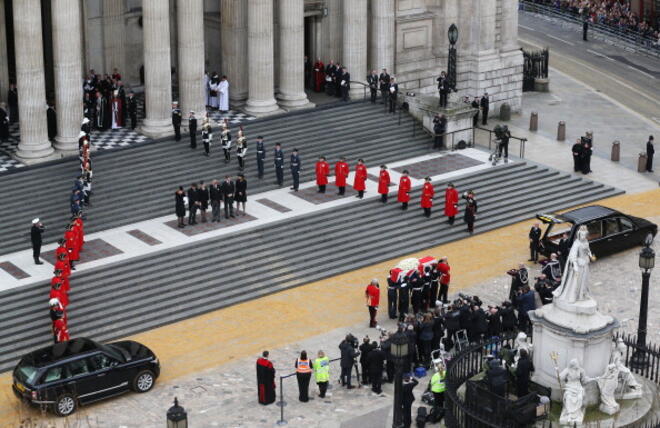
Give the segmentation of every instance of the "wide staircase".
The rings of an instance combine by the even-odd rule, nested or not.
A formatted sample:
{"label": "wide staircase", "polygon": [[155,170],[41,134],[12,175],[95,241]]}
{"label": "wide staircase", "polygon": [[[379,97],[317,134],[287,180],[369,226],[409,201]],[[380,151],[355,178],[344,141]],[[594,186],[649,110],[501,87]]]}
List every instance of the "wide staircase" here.
{"label": "wide staircase", "polygon": [[[415,188],[411,195],[414,202],[408,211],[401,211],[394,201],[384,206],[374,198],[246,230],[75,274],[71,278],[70,330],[73,336],[85,336],[98,340],[109,340],[153,328],[265,295],[468,236],[460,218],[453,227],[448,225],[438,205],[431,219],[425,219],[418,204],[421,189]],[[412,140],[405,130],[381,116],[368,104],[354,104],[342,108],[317,111],[275,121],[264,121],[249,127],[249,134],[264,133],[271,146],[278,140],[290,150],[295,143],[307,160],[303,179],[311,179],[313,158],[322,152],[332,159],[343,153],[352,158],[362,155],[371,165],[425,153],[425,137]],[[620,191],[585,179],[520,161],[452,179],[459,190],[474,189],[478,194],[479,212],[475,230],[479,233],[529,218],[539,211],[557,210],[615,195]],[[98,194],[117,186],[111,193],[116,202],[126,199],[119,207],[99,201],[110,213],[95,210],[94,214],[116,225],[172,211],[170,193],[176,181],[189,181],[194,177],[212,178],[213,170],[227,170],[217,156],[210,163],[169,142],[162,142],[163,152],[170,154],[159,156],[141,148],[100,159],[98,163],[106,163],[99,175],[110,174],[121,182],[99,184]],[[50,325],[45,306],[49,285],[45,282],[0,293],[0,305],[5,308],[5,322],[0,337],[0,369],[10,369],[22,353],[51,342]],[[125,161],[140,162],[140,151],[150,162],[133,173]],[[474,259],[498,256],[474,252]],[[194,161],[202,165],[196,175],[192,170]],[[268,183],[256,183],[256,189],[269,189]],[[437,189],[444,189],[445,182],[435,183]],[[112,168],[122,169],[123,173],[113,173]],[[520,235],[521,246],[527,237]]]}
{"label": "wide staircase", "polygon": [[[276,188],[273,161],[273,151],[276,143],[280,143],[285,153],[285,185],[291,185],[291,176],[288,169],[289,157],[293,148],[298,148],[302,161],[301,182],[314,179],[314,163],[323,155],[333,164],[343,155],[353,166],[358,158],[363,158],[369,167],[425,154],[429,151],[430,141],[429,136],[419,131],[413,138],[411,117],[403,114],[400,125],[396,116],[384,114],[383,109],[363,102],[333,104],[309,111],[262,119],[244,123],[245,132],[250,142],[244,174],[248,182],[248,195]],[[225,164],[219,141],[221,131],[215,126],[210,158],[204,157],[200,136],[197,150],[190,150],[187,135],[179,142],[169,139],[115,151],[96,152],[92,155],[94,174],[92,205],[86,212],[88,219],[85,224],[86,234],[170,214],[174,216],[174,191],[180,186],[188,188],[193,181],[223,179],[225,175],[235,176],[238,172],[237,159],[233,156],[230,164]],[[0,211],[0,223],[3,227],[0,255],[30,247],[29,228],[31,218],[38,217],[45,223],[44,243],[54,242],[61,237],[70,212],[69,198],[74,179],[80,172],[77,159],[69,159],[0,175],[0,188],[5,189],[5,196]],[[267,154],[265,179],[257,180],[254,139],[260,134],[265,138]],[[238,127],[232,126],[234,137]]]}

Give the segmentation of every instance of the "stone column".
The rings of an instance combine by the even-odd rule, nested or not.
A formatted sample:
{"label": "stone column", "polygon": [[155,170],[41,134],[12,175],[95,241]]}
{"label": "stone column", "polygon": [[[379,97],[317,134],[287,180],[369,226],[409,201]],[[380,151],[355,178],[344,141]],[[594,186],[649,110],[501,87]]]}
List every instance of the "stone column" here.
{"label": "stone column", "polygon": [[[356,81],[364,82],[367,74],[367,32],[368,28],[367,11],[367,0],[352,0],[343,2],[343,54],[341,63],[346,66],[351,76],[351,80]],[[356,98],[362,97],[364,93],[363,85],[351,84],[350,96]]]}
{"label": "stone column", "polygon": [[496,18],[496,1],[492,0],[481,0],[480,3],[479,18],[479,49],[480,55],[493,52],[495,48]]}
{"label": "stone column", "polygon": [[314,107],[308,100],[304,88],[304,0],[279,0],[279,29],[280,33],[279,40],[279,91],[278,98],[280,106],[288,110],[293,109]]}
{"label": "stone column", "polygon": [[370,58],[371,69],[375,69],[380,73],[382,68],[387,68],[389,73],[394,73],[395,35],[395,0],[371,0],[371,13],[372,17],[371,24],[371,35]]}
{"label": "stone column", "polygon": [[248,67],[247,63],[248,39],[247,31],[248,5],[248,0],[221,0],[221,23],[220,28],[221,32],[222,60],[222,74],[227,76],[229,84],[230,105],[235,106],[244,105],[248,95]]}
{"label": "stone column", "polygon": [[53,0],[52,15],[54,62],[55,90],[58,134],[55,140],[55,148],[59,150],[77,152],[78,148],[78,137],[83,116],[82,99],[82,55],[80,20],[80,0]]}
{"label": "stone column", "polygon": [[47,157],[54,151],[48,138],[46,112],[46,103],[44,69],[41,10],[40,0],[22,0],[13,2],[13,16],[16,71],[18,94],[20,134],[21,139],[16,153],[18,157],[28,160]]}
{"label": "stone column", "polygon": [[8,56],[6,31],[5,0],[0,0],[0,102],[6,102],[8,93],[9,83]]}
{"label": "stone column", "polygon": [[179,101],[182,112],[185,118],[191,110],[196,112],[196,117],[202,117],[206,104],[204,88],[204,64],[205,60],[204,45],[204,34],[202,30],[204,26],[204,0],[177,0],[178,53],[178,59]]}
{"label": "stone column", "polygon": [[146,112],[147,116],[143,122],[141,130],[144,134],[152,138],[158,138],[173,132],[171,121],[171,69],[169,23],[169,2],[161,0],[143,0],[143,25],[144,61]]}
{"label": "stone column", "polygon": [[519,49],[518,42],[518,0],[502,0],[502,21],[500,27],[501,35],[502,51],[507,51]]}
{"label": "stone column", "polygon": [[123,79],[127,72],[126,67],[126,27],[124,21],[124,6],[125,0],[102,0],[103,14],[103,44],[106,69],[98,72],[106,72],[111,74],[114,68],[118,69]]}
{"label": "stone column", "polygon": [[247,0],[248,10],[248,56],[249,74],[248,97],[245,111],[250,114],[262,116],[275,113],[279,111],[274,95],[274,70],[273,63],[274,59],[273,22],[273,0]]}

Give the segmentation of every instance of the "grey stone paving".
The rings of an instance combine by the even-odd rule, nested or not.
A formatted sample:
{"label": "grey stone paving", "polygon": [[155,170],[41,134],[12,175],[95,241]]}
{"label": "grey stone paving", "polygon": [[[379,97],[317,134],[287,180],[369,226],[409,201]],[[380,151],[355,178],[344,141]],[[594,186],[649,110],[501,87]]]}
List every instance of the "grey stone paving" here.
{"label": "grey stone paving", "polygon": [[418,179],[423,179],[428,176],[433,176],[442,174],[479,165],[483,163],[472,158],[455,153],[452,153],[439,158],[409,164],[394,168],[394,171],[401,173],[405,170],[408,170],[411,177]]}

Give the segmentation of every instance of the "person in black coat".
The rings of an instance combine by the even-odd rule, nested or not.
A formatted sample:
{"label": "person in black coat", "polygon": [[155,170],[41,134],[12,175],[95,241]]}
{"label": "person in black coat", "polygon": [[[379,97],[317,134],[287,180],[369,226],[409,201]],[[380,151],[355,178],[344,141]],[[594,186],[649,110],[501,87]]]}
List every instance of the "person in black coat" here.
{"label": "person in black coat", "polygon": [[239,214],[241,205],[242,203],[243,210],[242,215],[245,216],[246,214],[247,190],[247,182],[245,178],[244,174],[239,174],[237,179],[235,183],[235,192],[234,199],[237,205],[236,209],[237,215]]}
{"label": "person in black coat", "polygon": [[589,27],[589,23],[588,19],[584,19],[583,24],[583,30],[582,28],[583,34],[583,41],[588,41],[587,36],[588,31]]}
{"label": "person in black coat", "polygon": [[8,92],[8,96],[7,100],[9,111],[9,115],[10,123],[14,123],[18,122],[19,118],[18,99],[18,94],[16,86],[14,83],[11,83]]}
{"label": "person in black coat", "polygon": [[127,106],[126,110],[130,118],[131,125],[131,129],[135,129],[137,125],[137,103],[133,92],[129,92],[128,98],[126,100]]}
{"label": "person in black coat", "polygon": [[442,71],[440,75],[436,80],[438,82],[438,86],[437,86],[439,94],[439,106],[443,108],[447,108],[447,102],[448,94],[450,89],[449,86],[449,82],[445,71]]}
{"label": "person in black coat", "polygon": [[368,75],[366,79],[370,89],[370,93],[371,97],[370,99],[372,104],[375,104],[377,96],[379,84],[378,85],[379,79],[379,77],[376,71],[377,70],[372,70],[372,73]]}
{"label": "person in black coat", "polygon": [[403,421],[405,428],[410,428],[412,421],[412,405],[415,399],[413,389],[418,385],[418,381],[414,378],[411,378],[408,374],[404,378],[402,393]]}
{"label": "person in black coat", "polygon": [[9,114],[6,109],[5,103],[0,103],[0,141],[6,141],[9,137],[9,125],[10,121],[9,118]]}
{"label": "person in black coat", "polygon": [[654,139],[653,135],[650,135],[648,140],[646,144],[646,153],[647,157],[646,162],[646,171],[649,172],[653,172],[653,160],[654,154],[655,152],[653,143]]}
{"label": "person in black coat", "polygon": [[433,120],[435,137],[434,138],[434,142],[433,149],[443,149],[445,144],[445,138],[444,134],[446,133],[447,121],[446,117],[443,113],[442,115],[436,115]]}
{"label": "person in black coat", "polygon": [[211,187],[210,185],[209,194],[211,203],[212,215],[212,222],[221,222],[221,210],[220,212],[222,198],[222,194],[221,187],[217,180],[213,180]]}
{"label": "person in black coat", "polygon": [[377,394],[382,394],[382,377],[386,356],[385,352],[381,349],[375,341],[371,343],[371,349],[366,361],[368,366],[369,376],[372,386],[372,391]]}
{"label": "person in black coat", "polygon": [[181,185],[175,193],[175,212],[178,222],[178,228],[184,228],[185,226],[184,221],[186,209],[185,208],[185,199],[184,201],[185,195],[184,189]]}
{"label": "person in black coat", "polygon": [[505,397],[508,380],[508,373],[499,360],[495,359],[488,362],[488,369],[486,373],[486,382],[491,392],[501,397]]}
{"label": "person in black coat", "polygon": [[410,299],[410,294],[409,279],[406,275],[406,277],[400,281],[398,288],[398,303],[399,321],[403,321],[409,309]]}
{"label": "person in black coat", "polygon": [[529,384],[531,375],[534,370],[534,366],[526,350],[522,348],[519,352],[519,357],[515,371],[516,381],[516,395],[519,399],[529,393]]}
{"label": "person in black coat", "polygon": [[350,84],[350,74],[344,66],[341,74],[338,78],[338,82],[341,90],[342,101],[348,101],[349,96]]}
{"label": "person in black coat", "polygon": [[191,188],[189,188],[187,192],[189,213],[188,224],[193,225],[197,224],[196,217],[197,211],[200,205],[197,200],[197,184],[192,182]]}
{"label": "person in black coat", "polygon": [[515,330],[516,319],[514,309],[510,301],[505,301],[502,306],[499,312],[501,319],[502,332],[510,332]]}
{"label": "person in black coat", "polygon": [[538,262],[539,252],[541,245],[541,236],[542,232],[539,226],[539,223],[535,223],[530,230],[528,236],[530,244],[530,257],[529,261],[536,263]]}
{"label": "person in black coat", "polygon": [[221,185],[221,192],[223,196],[225,216],[226,220],[230,217],[234,218],[233,207],[233,200],[235,193],[235,187],[234,183],[229,176],[225,176],[225,180]]}
{"label": "person in black coat", "polygon": [[572,153],[574,165],[574,173],[582,170],[583,149],[582,140],[578,138],[576,142],[572,147]]}
{"label": "person in black coat", "polygon": [[473,234],[474,229],[474,225],[478,208],[476,198],[474,193],[471,189],[462,196],[466,201],[466,205],[464,213],[464,220],[467,225],[467,230],[469,234]]}
{"label": "person in black coat", "polygon": [[182,115],[181,111],[178,107],[178,102],[172,102],[172,124],[174,129],[175,135],[175,140],[180,142],[181,138],[181,133],[180,131],[182,119]]}
{"label": "person in black coat", "polygon": [[32,222],[31,233],[31,240],[33,251],[33,256],[35,264],[40,265],[44,263],[40,261],[40,254],[42,243],[42,234],[45,229],[39,218],[35,218]]}
{"label": "person in black coat", "polygon": [[369,367],[367,361],[369,354],[375,347],[372,347],[370,340],[367,335],[363,340],[363,343],[359,346],[360,356],[359,360],[362,371],[362,384],[366,385],[370,384]]}
{"label": "person in black coat", "polygon": [[276,180],[277,178],[276,184],[281,187],[283,186],[284,178],[283,170],[284,166],[284,154],[279,143],[276,143],[274,151],[274,163],[276,175]]}
{"label": "person in black coat", "polygon": [[480,108],[479,97],[475,97],[471,104],[471,107],[476,110],[476,111],[473,117],[473,126],[475,129],[478,125],[480,110]]}
{"label": "person in black coat", "polygon": [[483,96],[480,101],[480,105],[482,112],[482,125],[486,126],[487,124],[489,109],[489,97],[487,91]]}
{"label": "person in black coat", "polygon": [[47,123],[48,139],[53,140],[57,135],[57,125],[56,112],[53,106],[49,103],[47,110]]}
{"label": "person in black coat", "polygon": [[203,181],[200,181],[199,186],[197,192],[197,202],[199,202],[199,209],[201,213],[201,219],[202,223],[207,222],[206,216],[206,212],[208,208],[210,195],[209,190],[206,186]]}
{"label": "person in black coat", "polygon": [[290,189],[297,192],[299,189],[299,176],[301,168],[301,161],[296,148],[294,148],[292,153],[290,157],[290,168],[292,176],[293,185]]}
{"label": "person in black coat", "polygon": [[379,76],[379,86],[381,93],[382,99],[382,103],[386,105],[389,94],[390,76],[388,73],[386,68],[383,68],[381,73]]}
{"label": "person in black coat", "polygon": [[497,336],[498,337],[500,336],[502,329],[501,316],[500,318],[499,308],[495,307],[489,307],[488,314],[487,313],[488,325],[487,336],[488,338]]}
{"label": "person in black coat", "polygon": [[194,111],[190,111],[189,118],[189,124],[190,144],[190,148],[195,150],[196,146],[197,148],[196,141],[197,119],[196,119]]}
{"label": "person in black coat", "polygon": [[391,76],[390,80],[389,91],[388,98],[389,96],[389,112],[393,114],[395,113],[398,94],[399,90],[398,85],[395,78]]}
{"label": "person in black coat", "polygon": [[592,153],[592,145],[588,141],[584,141],[582,145],[582,155],[581,164],[582,168],[581,170],[584,175],[591,173],[590,165]]}
{"label": "person in black coat", "polygon": [[473,306],[472,310],[471,319],[471,327],[472,337],[469,337],[470,341],[478,341],[482,339],[484,335],[486,335],[488,331],[488,322],[486,314],[481,307],[477,306]]}
{"label": "person in black coat", "polygon": [[352,344],[353,336],[349,334],[340,344],[339,347],[341,355],[340,365],[341,369],[340,377],[342,386],[346,386],[347,389],[351,389],[355,388],[351,384],[351,372],[355,362],[356,352]]}

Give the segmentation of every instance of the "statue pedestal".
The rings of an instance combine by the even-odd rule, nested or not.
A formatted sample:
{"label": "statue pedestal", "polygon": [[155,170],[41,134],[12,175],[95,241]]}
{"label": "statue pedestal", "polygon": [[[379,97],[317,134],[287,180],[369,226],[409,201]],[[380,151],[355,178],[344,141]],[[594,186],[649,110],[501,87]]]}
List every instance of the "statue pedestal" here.
{"label": "statue pedestal", "polygon": [[450,133],[461,130],[465,130],[452,135],[446,136],[445,145],[451,149],[453,137],[455,145],[462,139],[471,146],[473,137],[472,127],[474,114],[478,111],[469,105],[456,100],[451,96],[446,108],[438,107],[439,97],[436,95],[416,94],[415,96],[405,96],[405,100],[408,104],[410,114],[422,123],[425,129],[432,133],[434,128],[433,121],[436,114],[444,114],[447,120],[447,128],[446,133]]}
{"label": "statue pedestal", "polygon": [[[618,320],[602,314],[597,309],[597,303],[592,299],[570,303],[558,300],[539,309],[528,312],[533,325],[533,362],[536,369],[532,380],[552,389],[552,400],[562,401],[562,393],[559,387],[558,376],[551,354],[557,353],[557,365],[560,372],[567,366],[570,360],[576,358],[588,377],[593,378],[603,375],[609,362],[613,347],[613,330],[619,326]],[[596,382],[590,382],[584,385],[585,393],[584,405],[596,405],[599,401],[599,392]]]}

